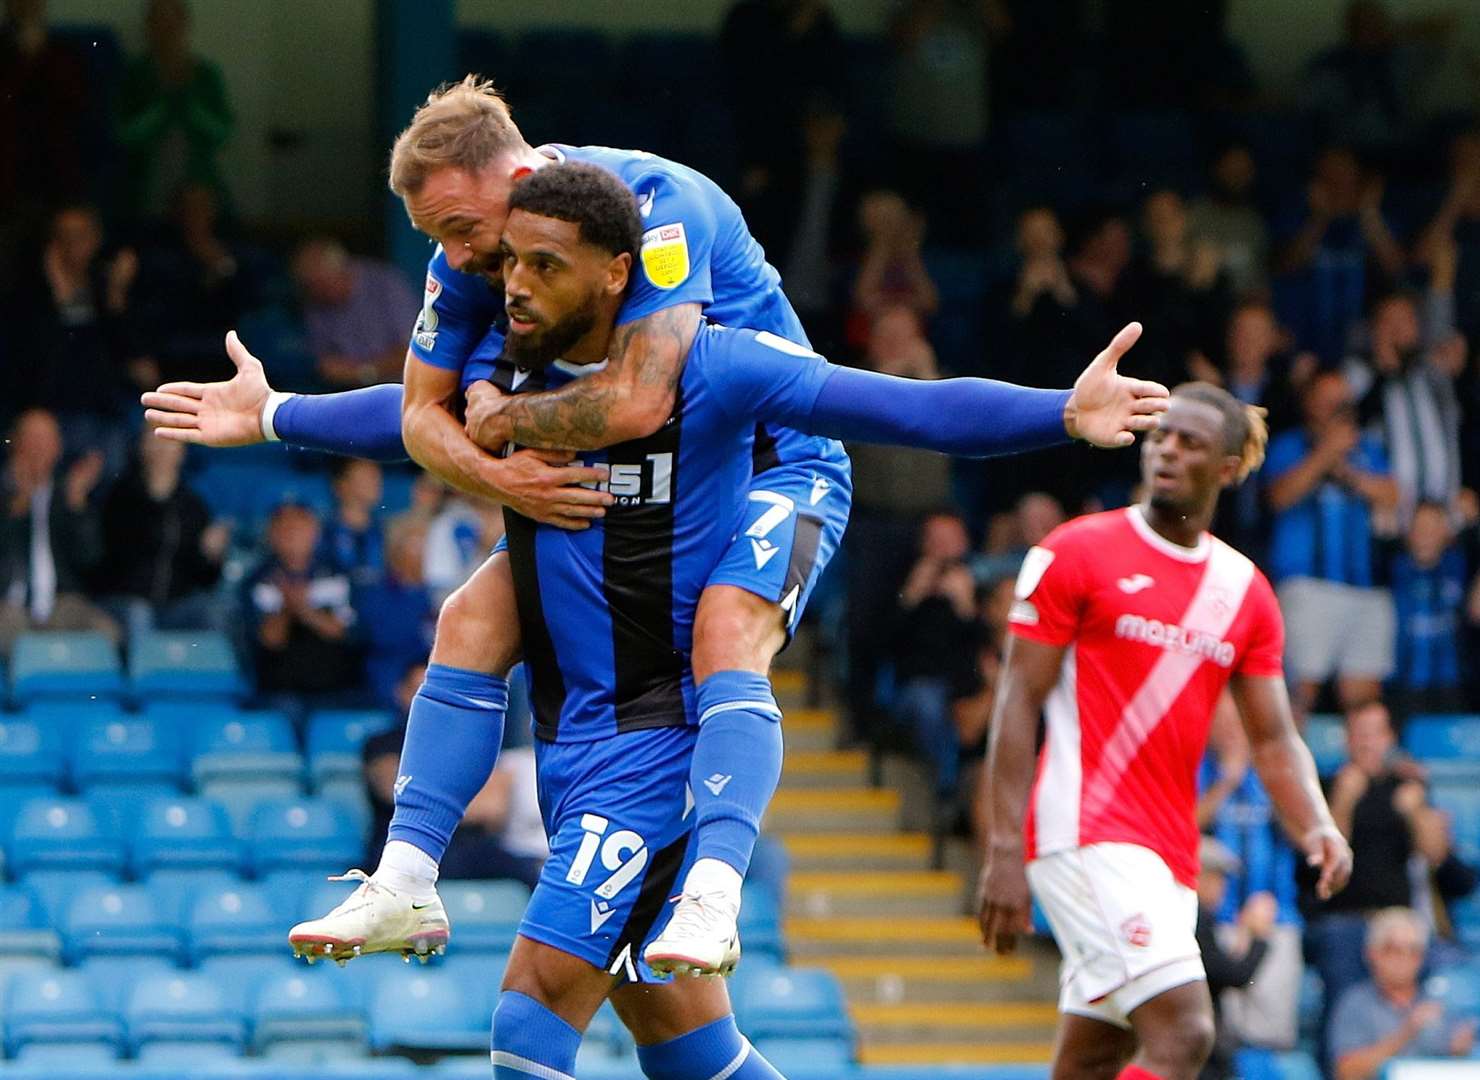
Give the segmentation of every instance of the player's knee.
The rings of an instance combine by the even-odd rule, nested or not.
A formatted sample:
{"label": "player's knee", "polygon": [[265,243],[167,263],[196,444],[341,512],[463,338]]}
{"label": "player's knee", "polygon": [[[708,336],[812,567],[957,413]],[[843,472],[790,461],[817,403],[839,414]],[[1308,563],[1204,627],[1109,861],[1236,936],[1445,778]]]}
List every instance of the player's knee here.
{"label": "player's knee", "polygon": [[746,670],[764,673],[786,639],[781,606],[744,589],[728,586],[713,586],[704,592],[696,617],[693,662],[696,677],[700,680],[718,670]]}
{"label": "player's knee", "polygon": [[477,584],[480,578],[476,575],[447,596],[439,613],[432,661],[444,665],[504,676],[519,658],[520,644],[516,612],[497,602],[497,598],[483,595]]}
{"label": "player's knee", "polygon": [[1213,1049],[1215,1037],[1214,1020],[1210,1013],[1203,1010],[1184,1010],[1155,1032],[1142,1034],[1140,1053],[1150,1064],[1149,1069],[1158,1075],[1174,1080],[1184,1077],[1191,1078],[1197,1075]]}

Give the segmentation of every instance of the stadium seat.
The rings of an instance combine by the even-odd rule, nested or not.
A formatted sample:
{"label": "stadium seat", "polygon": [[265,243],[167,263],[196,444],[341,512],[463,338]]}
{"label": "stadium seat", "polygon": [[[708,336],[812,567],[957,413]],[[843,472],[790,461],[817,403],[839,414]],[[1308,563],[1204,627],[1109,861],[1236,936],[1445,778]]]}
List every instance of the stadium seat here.
{"label": "stadium seat", "polygon": [[1424,990],[1426,995],[1442,1001],[1451,1016],[1480,1016],[1480,963],[1473,963],[1447,968],[1431,976],[1425,981]]}
{"label": "stadium seat", "polygon": [[117,876],[97,870],[80,869],[76,870],[41,870],[31,872],[18,882],[35,895],[48,925],[58,927],[64,918],[71,899],[85,889],[117,884]]}
{"label": "stadium seat", "polygon": [[44,1072],[48,1075],[65,1074],[73,1069],[89,1072],[109,1072],[118,1058],[119,1047],[111,1042],[77,1042],[65,1041],[55,1043],[33,1042],[21,1047],[13,1060],[15,1065],[36,1075]]}
{"label": "stadium seat", "polygon": [[1453,839],[1464,856],[1471,859],[1480,854],[1480,787],[1467,783],[1436,780],[1430,784],[1429,793],[1431,804],[1450,815]]}
{"label": "stadium seat", "polygon": [[315,713],[309,721],[307,740],[309,771],[316,790],[329,781],[346,778],[363,787],[361,750],[366,740],[372,735],[393,727],[395,722],[390,714],[380,710],[327,710]]}
{"label": "stadium seat", "polygon": [[170,922],[183,926],[189,918],[197,895],[207,892],[229,889],[242,883],[239,874],[233,870],[221,869],[167,869],[154,870],[143,883],[148,889],[157,907]]}
{"label": "stadium seat", "polygon": [[377,981],[370,1006],[371,1040],[373,1048],[382,1052],[394,1047],[412,1050],[472,1051],[486,1049],[490,1015],[484,998],[471,999],[462,992],[464,985],[439,970],[414,967],[390,970]]}
{"label": "stadium seat", "polygon": [[785,953],[781,922],[781,909],[779,900],[768,888],[748,885],[743,889],[742,905],[738,923],[745,955],[761,955],[779,960],[784,958]]}
{"label": "stadium seat", "polygon": [[116,648],[105,635],[95,632],[32,632],[20,634],[13,646],[9,668],[12,700],[19,705],[49,698],[113,700],[121,697],[124,686],[122,668]]}
{"label": "stadium seat", "polygon": [[855,1032],[847,1011],[842,988],[835,976],[823,969],[775,968],[759,977],[736,982],[732,987],[735,1010],[743,1028],[755,1039],[769,1038],[852,1039]]}
{"label": "stadium seat", "polygon": [[519,924],[531,893],[524,884],[514,881],[451,881],[440,885],[438,890],[455,931],[458,949],[486,952],[506,952],[512,948]]}
{"label": "stadium seat", "polygon": [[223,806],[211,800],[187,797],[150,800],[139,817],[131,838],[131,864],[135,875],[141,879],[160,869],[235,870],[241,861],[241,845],[231,832],[231,823]]}
{"label": "stadium seat", "polygon": [[285,936],[288,924],[272,906],[265,891],[259,886],[247,883],[238,883],[224,888],[202,890],[194,896],[188,920],[189,954],[196,965],[210,956],[234,954],[280,954],[285,948]]}
{"label": "stadium seat", "polygon": [[319,917],[340,903],[352,893],[359,883],[352,881],[331,881],[328,877],[340,875],[345,867],[331,875],[312,869],[288,868],[274,871],[261,877],[261,883],[277,909],[287,912],[294,921]]}
{"label": "stadium seat", "polygon": [[816,1076],[838,1076],[847,1074],[852,1066],[855,1054],[853,1040],[847,1037],[814,1038],[810,1037],[771,1037],[756,1040],[756,1049],[783,1075],[789,1077]]}
{"label": "stadium seat", "polygon": [[122,1017],[134,985],[144,979],[162,975],[171,975],[180,971],[173,957],[126,955],[107,955],[90,957],[79,969],[85,974],[105,1009]]}
{"label": "stadium seat", "polygon": [[15,1056],[23,1047],[36,1043],[94,1043],[118,1049],[123,1043],[123,1029],[118,1017],[103,1005],[86,976],[77,971],[27,973],[12,979],[7,987],[4,1012],[6,1020],[5,1044],[8,1055]]}
{"label": "stadium seat", "polygon": [[118,874],[125,864],[123,843],[100,822],[93,809],[84,800],[48,797],[29,799],[22,804],[11,828],[11,840],[6,850],[8,873],[15,878],[36,870],[53,869],[91,869]]}
{"label": "stadium seat", "polygon": [[213,1063],[223,1070],[238,1071],[233,1066],[241,1059],[238,1045],[228,1040],[215,1041],[179,1040],[161,1040],[155,1039],[144,1044],[136,1050],[136,1066],[146,1075],[160,1076],[200,1075],[200,1071],[211,1067]]}
{"label": "stadium seat", "polygon": [[[200,975],[222,989],[224,1004],[231,1010],[250,1020],[258,988],[263,983],[312,970],[290,956],[286,946],[277,955],[246,954],[213,955],[201,963],[198,970]],[[345,973],[336,968],[331,972],[327,970],[312,972],[327,978],[337,978]]]}
{"label": "stadium seat", "polygon": [[360,778],[339,777],[316,785],[314,795],[341,808],[355,827],[356,834],[362,837],[367,835],[374,816],[364,780]]}
{"label": "stadium seat", "polygon": [[259,876],[278,869],[297,868],[328,868],[337,873],[354,864],[363,853],[361,839],[352,822],[340,807],[330,802],[306,798],[271,801],[258,805],[251,818],[248,860]]}
{"label": "stadium seat", "polygon": [[230,1008],[220,987],[198,973],[180,972],[153,975],[136,982],[129,995],[125,1011],[130,1044],[140,1053],[150,1043],[200,1043],[225,1045],[238,1052],[245,1042],[245,1023],[242,1016]]}
{"label": "stadium seat", "polygon": [[61,956],[61,944],[59,936],[51,926],[42,902],[34,890],[23,884],[0,885],[0,970],[22,958],[39,958],[55,961]]}
{"label": "stadium seat", "polygon": [[81,726],[73,752],[71,770],[74,785],[81,791],[99,784],[152,784],[178,787],[181,777],[179,744],[173,733],[142,716],[89,721]]}
{"label": "stadium seat", "polygon": [[89,721],[104,719],[127,719],[132,714],[126,713],[119,702],[110,700],[84,700],[44,699],[31,703],[13,718],[34,723],[58,739],[61,746],[66,747],[76,740],[83,726]]}
{"label": "stadium seat", "polygon": [[272,712],[240,713],[229,719],[213,719],[196,725],[190,735],[191,772],[197,786],[203,788],[217,780],[238,780],[287,779],[299,783],[303,772],[302,757],[297,753],[295,736],[290,722],[280,714]]}
{"label": "stadium seat", "polygon": [[1333,775],[1347,759],[1347,751],[1344,722],[1340,715],[1324,714],[1312,714],[1307,719],[1304,738],[1313,756],[1319,775],[1324,777]]}
{"label": "stadium seat", "polygon": [[225,634],[214,631],[153,631],[130,643],[129,667],[130,691],[135,700],[143,702],[173,698],[178,699],[237,700],[245,693],[246,685],[230,643]]}
{"label": "stadium seat", "polygon": [[762,835],[757,840],[745,880],[753,889],[762,888],[769,892],[779,908],[785,908],[786,882],[790,872],[790,859],[783,844],[774,837]]}
{"label": "stadium seat", "polygon": [[22,788],[56,789],[65,779],[65,763],[61,748],[63,741],[58,732],[44,728],[23,715],[18,717],[0,720],[0,789],[4,789],[6,799],[18,799]]}
{"label": "stadium seat", "polygon": [[1416,758],[1427,763],[1467,759],[1472,762],[1480,758],[1480,715],[1427,715],[1414,717],[1404,726],[1402,740],[1404,748]]}
{"label": "stadium seat", "polygon": [[209,782],[198,789],[198,795],[220,804],[227,812],[233,835],[244,841],[250,836],[252,817],[259,805],[267,802],[298,799],[303,796],[302,786],[297,780],[287,778],[267,779],[238,779],[224,778]]}
{"label": "stadium seat", "polygon": [[253,1048],[259,1054],[278,1056],[287,1043],[312,1044],[316,1047],[339,1046],[352,1050],[364,1048],[368,1035],[364,1014],[334,976],[301,970],[265,980],[256,987],[252,1000]]}
{"label": "stadium seat", "polygon": [[176,960],[180,953],[180,930],[157,906],[146,886],[134,884],[88,888],[76,895],[68,905],[61,925],[68,962],[75,964],[88,957],[109,955],[154,956]]}

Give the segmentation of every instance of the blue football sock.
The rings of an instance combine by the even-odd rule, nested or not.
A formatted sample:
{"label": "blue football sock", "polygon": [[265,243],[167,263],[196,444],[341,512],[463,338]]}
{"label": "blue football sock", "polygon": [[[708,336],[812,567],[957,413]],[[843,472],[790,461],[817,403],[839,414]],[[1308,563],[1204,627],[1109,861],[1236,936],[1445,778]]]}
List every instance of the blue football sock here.
{"label": "blue football sock", "polygon": [[650,1046],[638,1046],[637,1053],[644,1075],[652,1080],[711,1080],[715,1077],[724,1077],[728,1080],[784,1080],[781,1074],[745,1040],[738,1030],[733,1016],[727,1016],[670,1041]]}
{"label": "blue football sock", "polygon": [[499,756],[508,701],[508,684],[506,678],[432,663],[411,707],[398,773],[394,813],[386,839],[409,842],[439,862],[469,803],[486,784]]}
{"label": "blue football sock", "polygon": [[539,1002],[521,992],[505,990],[500,994],[492,1022],[492,1060],[495,1080],[572,1080],[581,1033]]}
{"label": "blue football sock", "polygon": [[696,859],[715,858],[728,864],[744,877],[759,831],[759,822],[776,789],[781,774],[783,755],[781,714],[766,676],[757,673],[729,670],[714,673],[698,687],[695,701],[701,723],[689,772],[696,812]]}

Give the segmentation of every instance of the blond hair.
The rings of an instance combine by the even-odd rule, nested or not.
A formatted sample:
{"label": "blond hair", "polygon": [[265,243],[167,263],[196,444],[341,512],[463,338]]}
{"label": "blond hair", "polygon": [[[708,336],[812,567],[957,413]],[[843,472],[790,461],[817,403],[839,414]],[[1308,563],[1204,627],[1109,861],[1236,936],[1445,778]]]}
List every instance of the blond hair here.
{"label": "blond hair", "polygon": [[470,73],[459,82],[440,85],[417,110],[407,128],[396,137],[391,154],[388,185],[401,198],[416,194],[431,174],[445,167],[477,172],[504,153],[524,147],[524,139],[512,119],[509,108],[491,81]]}
{"label": "blond hair", "polygon": [[1244,404],[1223,388],[1207,382],[1193,382],[1180,385],[1173,392],[1174,396],[1187,397],[1215,407],[1223,414],[1228,454],[1240,457],[1240,463],[1236,478],[1240,483],[1260,467],[1264,460],[1269,435],[1266,420],[1268,410],[1261,406]]}

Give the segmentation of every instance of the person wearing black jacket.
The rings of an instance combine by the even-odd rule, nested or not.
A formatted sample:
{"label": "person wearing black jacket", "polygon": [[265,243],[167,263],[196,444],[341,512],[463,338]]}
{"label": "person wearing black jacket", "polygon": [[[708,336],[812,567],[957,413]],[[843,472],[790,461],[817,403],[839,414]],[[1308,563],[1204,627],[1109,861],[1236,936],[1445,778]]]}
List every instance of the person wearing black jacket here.
{"label": "person wearing black jacket", "polygon": [[1249,896],[1237,917],[1237,934],[1244,946],[1241,951],[1225,948],[1218,932],[1217,912],[1222,906],[1229,876],[1240,871],[1240,862],[1227,847],[1210,837],[1201,840],[1196,933],[1213,1005],[1216,1035],[1213,1051],[1199,1076],[1199,1080],[1225,1080],[1233,1076],[1233,1054],[1238,1045],[1237,1034],[1225,1029],[1219,1003],[1223,990],[1245,988],[1252,982],[1268,952],[1270,935],[1277,912],[1277,902],[1269,893],[1256,893]]}

